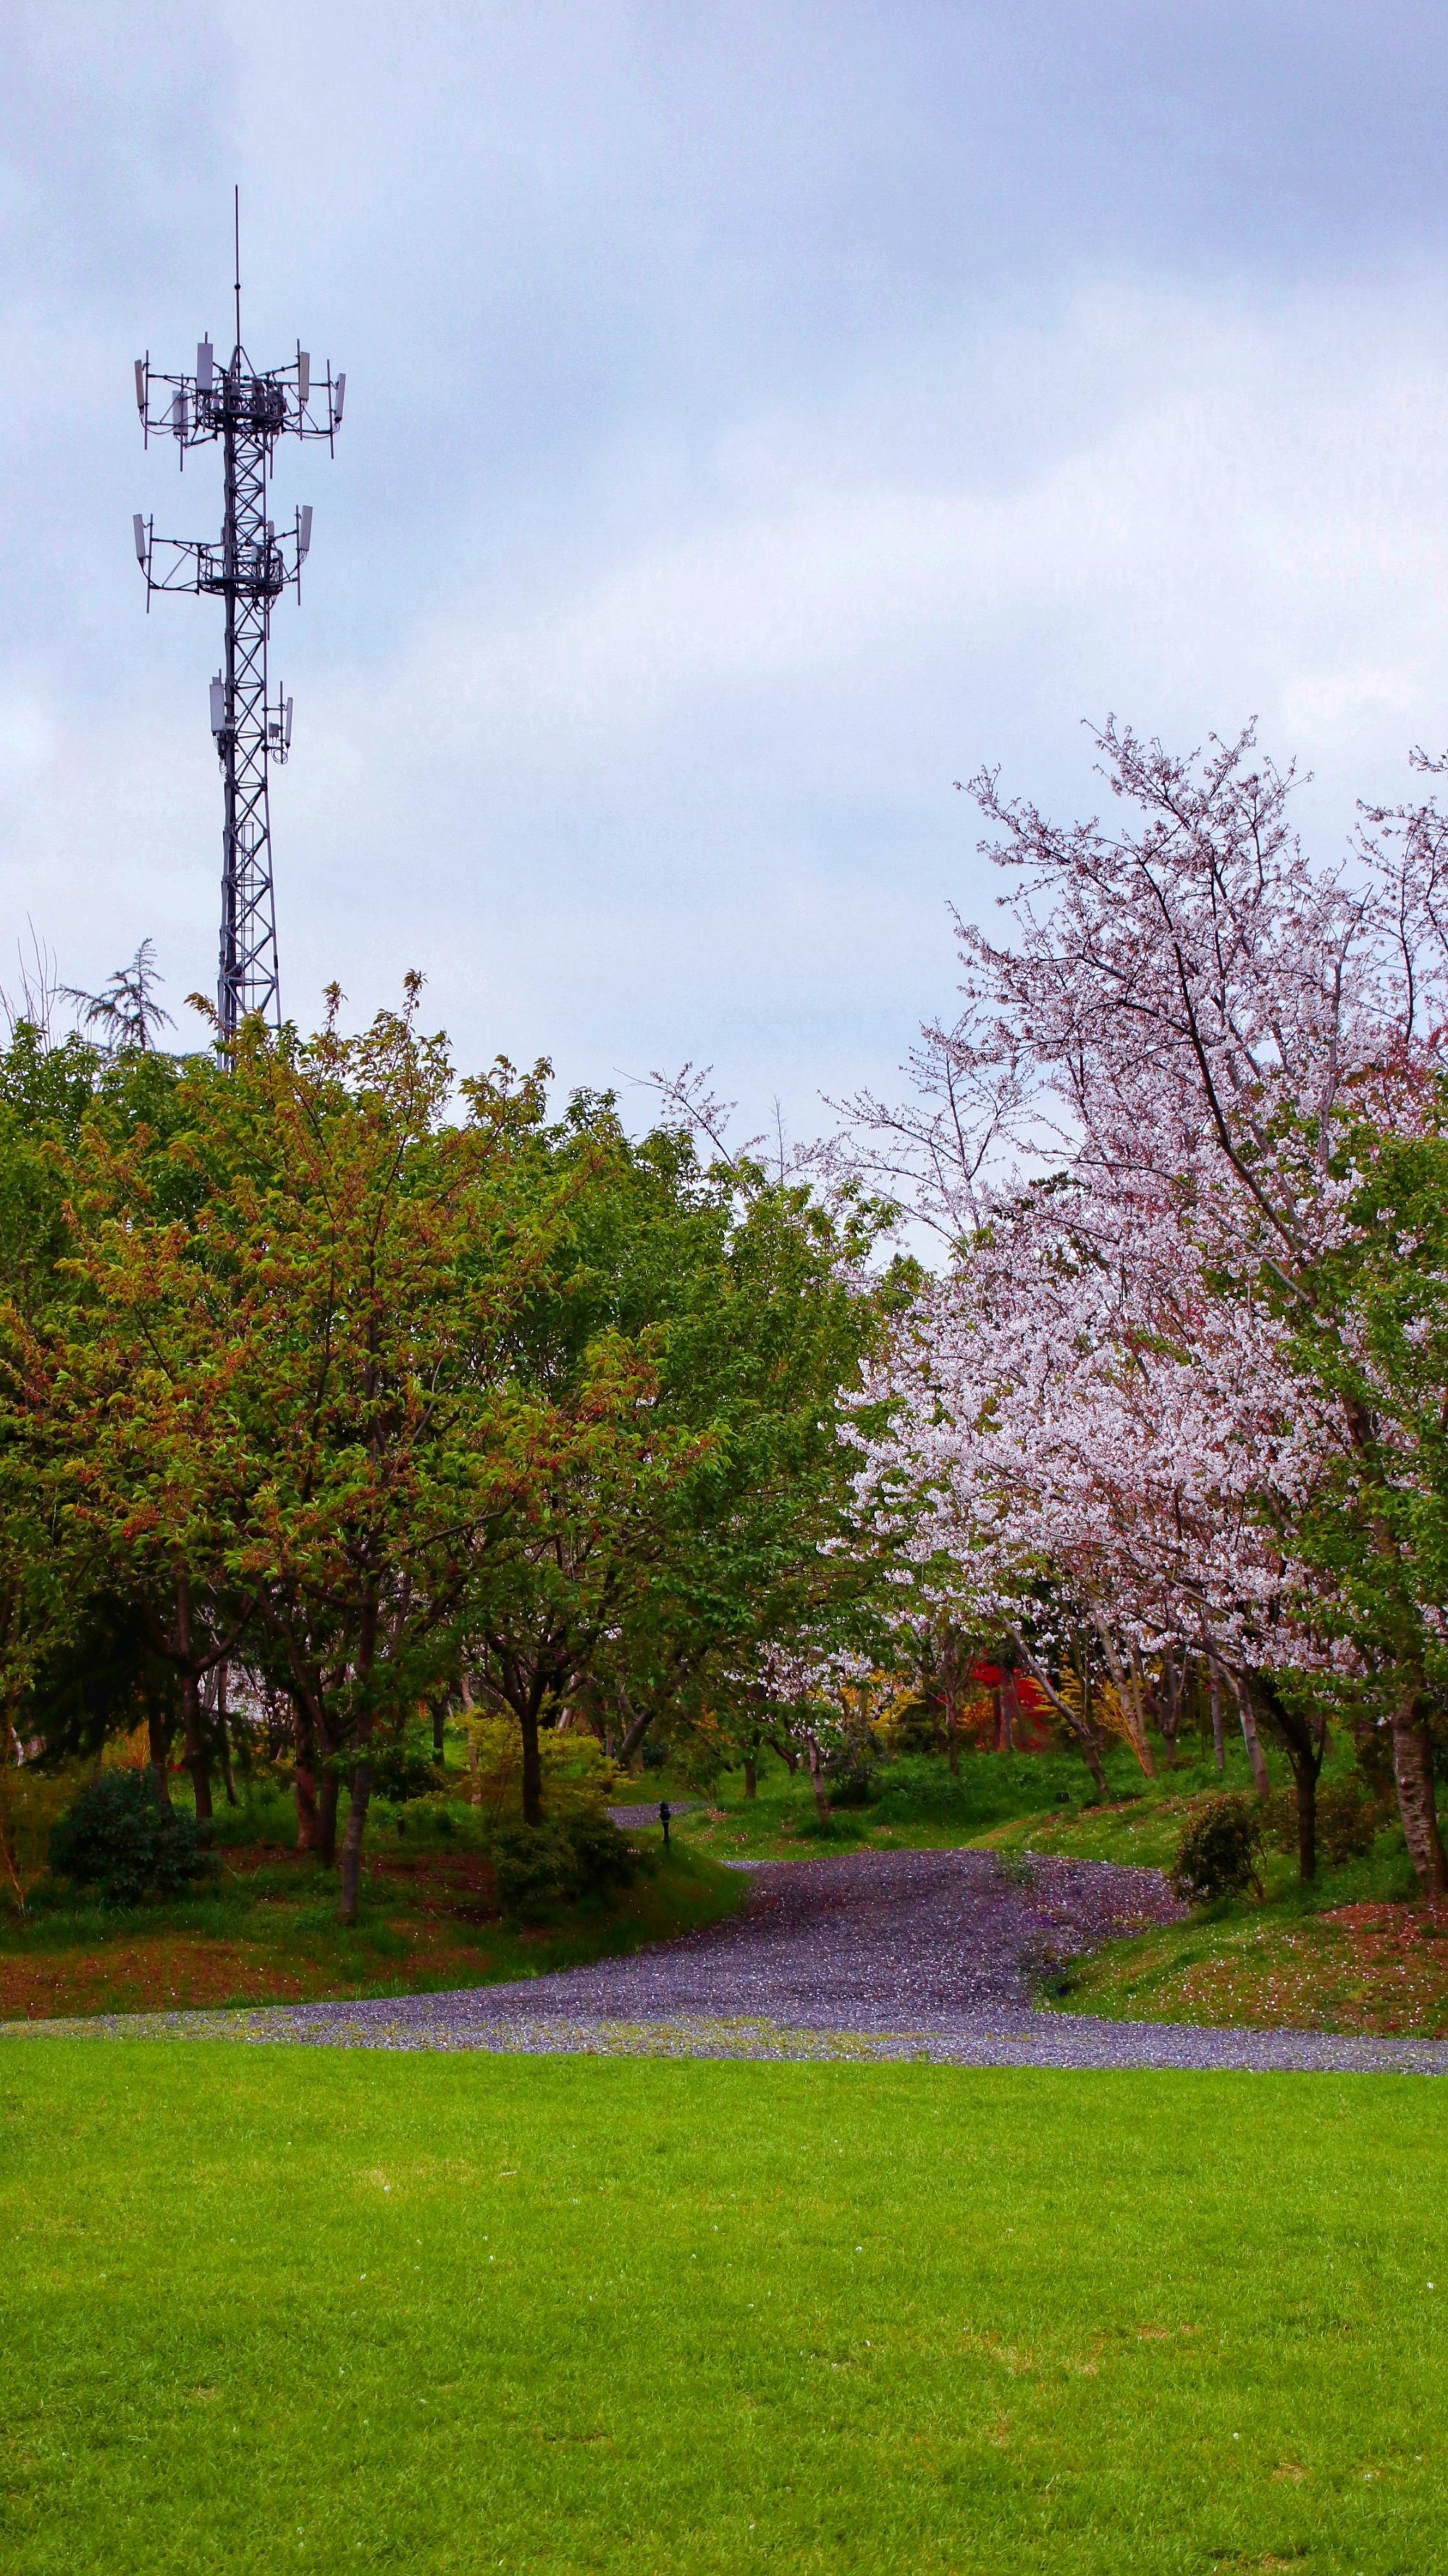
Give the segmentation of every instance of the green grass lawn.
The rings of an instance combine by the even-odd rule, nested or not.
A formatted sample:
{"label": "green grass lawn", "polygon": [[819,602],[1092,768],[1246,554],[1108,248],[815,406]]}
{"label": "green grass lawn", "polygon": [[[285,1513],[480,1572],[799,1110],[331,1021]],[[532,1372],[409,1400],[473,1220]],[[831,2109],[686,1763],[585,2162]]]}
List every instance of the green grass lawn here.
{"label": "green grass lawn", "polygon": [[36,2041],[0,2045],[0,2558],[9,2576],[266,2576],[275,2570],[572,2571],[896,2570],[955,2576],[1157,2576],[1278,2567],[1313,2576],[1429,2576],[1448,2562],[1448,2127],[1444,2093],[1426,2079],[1169,2075],[516,2058]]}

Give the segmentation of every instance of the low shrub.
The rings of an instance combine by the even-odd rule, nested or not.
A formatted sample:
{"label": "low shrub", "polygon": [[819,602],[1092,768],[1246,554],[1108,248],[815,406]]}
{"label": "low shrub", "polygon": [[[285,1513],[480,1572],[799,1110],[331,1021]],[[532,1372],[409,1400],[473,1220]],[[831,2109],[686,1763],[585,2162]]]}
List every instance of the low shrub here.
{"label": "low shrub", "polygon": [[107,1904],[135,1904],[147,1897],[179,1894],[196,1880],[213,1875],[218,1864],[201,1845],[194,1819],[176,1812],[160,1798],[150,1769],[106,1769],[82,1789],[50,1833],[50,1868],[79,1887],[97,1886]]}
{"label": "low shrub", "polygon": [[1208,1902],[1240,1894],[1251,1884],[1260,1897],[1262,1891],[1256,1863],[1263,1838],[1262,1818],[1253,1799],[1233,1791],[1210,1799],[1188,1818],[1169,1877],[1174,1890],[1186,1902]]}
{"label": "low shrub", "polygon": [[369,1762],[374,1796],[398,1806],[448,1789],[446,1773],[418,1743],[404,1739],[374,1739]]}
{"label": "low shrub", "polygon": [[[1318,1854],[1335,1867],[1366,1856],[1385,1820],[1385,1811],[1370,1785],[1357,1774],[1319,1784],[1316,1806]],[[1267,1837],[1278,1849],[1295,1854],[1298,1847],[1298,1822],[1295,1790],[1287,1789],[1274,1792],[1262,1809]]]}
{"label": "low shrub", "polygon": [[873,1804],[878,1793],[873,1768],[860,1764],[832,1779],[827,1789],[827,1802],[831,1809],[860,1809]]}
{"label": "low shrub", "polygon": [[605,1818],[582,1813],[547,1820],[537,1828],[512,1818],[496,1824],[488,1840],[503,1910],[523,1920],[535,1920],[579,1899],[609,1893],[633,1882],[642,1864],[634,1845]]}

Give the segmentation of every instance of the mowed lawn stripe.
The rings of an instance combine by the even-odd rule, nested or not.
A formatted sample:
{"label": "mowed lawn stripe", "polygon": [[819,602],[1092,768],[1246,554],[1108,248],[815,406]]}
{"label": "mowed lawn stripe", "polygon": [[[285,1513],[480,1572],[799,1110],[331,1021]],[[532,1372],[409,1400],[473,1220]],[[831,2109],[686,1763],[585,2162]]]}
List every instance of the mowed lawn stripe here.
{"label": "mowed lawn stripe", "polygon": [[1282,2564],[1310,2571],[1424,2571],[1446,2562],[1448,2164],[1442,2087],[1412,2079],[577,2060],[58,2042],[0,2048],[0,2559],[15,2576],[243,2576],[265,2569],[735,2570],[1168,2571]]}

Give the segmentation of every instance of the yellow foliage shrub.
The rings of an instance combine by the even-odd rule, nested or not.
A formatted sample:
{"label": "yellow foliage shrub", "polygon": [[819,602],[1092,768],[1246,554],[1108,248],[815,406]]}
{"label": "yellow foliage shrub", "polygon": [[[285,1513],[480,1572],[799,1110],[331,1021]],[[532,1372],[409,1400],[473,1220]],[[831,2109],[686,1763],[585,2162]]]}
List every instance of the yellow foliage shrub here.
{"label": "yellow foliage shrub", "polygon": [[[550,1820],[561,1821],[574,1816],[602,1816],[608,1804],[617,1797],[624,1776],[590,1733],[543,1728],[540,1737],[544,1811]],[[515,1719],[488,1714],[466,1719],[471,1800],[493,1823],[522,1816],[522,1737]]]}
{"label": "yellow foliage shrub", "polygon": [[42,1772],[0,1761],[0,1901],[21,1902],[46,1871],[51,1828],[95,1767],[90,1763],[72,1763],[55,1772]]}

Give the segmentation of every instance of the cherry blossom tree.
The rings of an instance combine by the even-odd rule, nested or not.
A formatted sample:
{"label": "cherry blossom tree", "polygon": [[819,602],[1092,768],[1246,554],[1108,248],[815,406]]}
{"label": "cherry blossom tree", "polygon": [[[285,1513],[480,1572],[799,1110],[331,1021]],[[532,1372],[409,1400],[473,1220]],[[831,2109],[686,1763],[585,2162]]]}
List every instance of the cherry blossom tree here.
{"label": "cherry blossom tree", "polygon": [[851,1648],[798,1636],[788,1641],[762,1644],[747,1666],[729,1674],[730,1688],[759,1710],[766,1739],[807,1766],[818,1817],[823,1824],[828,1814],[827,1765],[831,1756],[844,1751],[871,1713],[873,1699],[887,1697],[890,1685],[867,1655]]}
{"label": "cherry blossom tree", "polygon": [[1278,1328],[1259,1305],[1211,1296],[1180,1259],[1170,1227],[1137,1235],[1130,1265],[1107,1263],[1065,1193],[1026,1194],[916,1306],[896,1346],[865,1389],[876,1409],[887,1384],[895,1399],[888,1432],[862,1441],[861,1492],[876,1515],[893,1513],[922,1588],[938,1597],[966,1596],[978,1627],[1007,1636],[1100,1779],[1099,1711],[1094,1725],[1080,1646],[1104,1668],[1115,1724],[1148,1774],[1155,1768],[1147,1729],[1152,1671],[1160,1659],[1200,1658],[1241,1693],[1250,1745],[1254,1711],[1264,1700],[1297,1776],[1304,1871],[1313,1871],[1316,1776],[1322,1759],[1322,1720],[1300,1722],[1275,1676],[1329,1663],[1332,1649],[1313,1627],[1314,1576],[1293,1554],[1289,1535],[1335,1444],[1334,1409],[1285,1364]]}
{"label": "cherry blossom tree", "polygon": [[[1183,760],[1111,723],[1098,738],[1112,817],[1061,828],[983,775],[973,789],[993,832],[986,851],[1008,876],[1006,938],[960,922],[962,1015],[925,1032],[906,1109],[856,1101],[857,1169],[951,1246],[951,1274],[922,1298],[896,1351],[897,1456],[872,1451],[866,1471],[934,1494],[933,1541],[949,1494],[967,1518],[950,1536],[975,1581],[1064,1584],[1094,1628],[1137,1650],[1189,1636],[1234,1673],[1308,1670],[1326,1653],[1312,1613],[1313,1576],[1293,1543],[1308,1495],[1345,1451],[1371,1490],[1392,1467],[1391,1433],[1357,1379],[1316,1364],[1341,1335],[1330,1293],[1332,1265],[1351,1236],[1356,1178],[1343,1144],[1367,1113],[1398,1135],[1430,1124],[1442,1095],[1448,996],[1448,838],[1435,804],[1368,813],[1341,867],[1314,866],[1289,827],[1290,776],[1257,759],[1251,734]],[[1382,1665],[1405,1836],[1424,1885],[1448,1884],[1432,1792],[1427,1618],[1390,1513],[1380,1513],[1373,1542],[1400,1597]],[[1267,1704],[1291,1751],[1296,1720],[1275,1684]]]}

